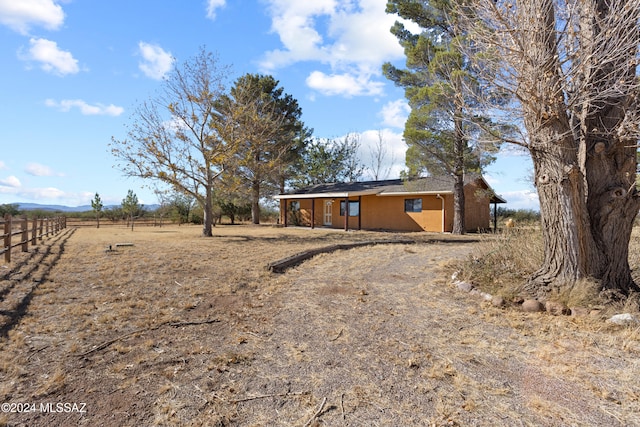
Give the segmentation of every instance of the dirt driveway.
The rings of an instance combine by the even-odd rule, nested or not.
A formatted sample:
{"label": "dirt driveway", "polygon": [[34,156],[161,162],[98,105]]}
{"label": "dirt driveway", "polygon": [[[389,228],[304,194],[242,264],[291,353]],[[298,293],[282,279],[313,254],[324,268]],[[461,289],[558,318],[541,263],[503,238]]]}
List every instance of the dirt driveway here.
{"label": "dirt driveway", "polygon": [[[224,228],[215,239],[197,238],[197,231],[171,230],[129,233],[123,230],[80,230],[52,250],[61,254],[43,278],[31,277],[38,284],[23,315],[1,341],[0,394],[4,403],[35,403],[35,411],[2,414],[7,425],[78,425],[329,426],[470,425],[487,426],[640,425],[638,379],[640,348],[633,330],[601,328],[600,333],[584,326],[593,320],[506,312],[450,287],[443,266],[452,259],[467,256],[477,243],[459,241],[435,242],[433,236],[415,235],[416,244],[385,244],[320,255],[283,274],[267,273],[265,264],[304,249],[342,242],[390,238],[376,233],[332,233],[326,231]],[[132,244],[113,253],[105,252],[105,246],[121,240]],[[70,404],[68,411],[42,411],[42,404]]]}

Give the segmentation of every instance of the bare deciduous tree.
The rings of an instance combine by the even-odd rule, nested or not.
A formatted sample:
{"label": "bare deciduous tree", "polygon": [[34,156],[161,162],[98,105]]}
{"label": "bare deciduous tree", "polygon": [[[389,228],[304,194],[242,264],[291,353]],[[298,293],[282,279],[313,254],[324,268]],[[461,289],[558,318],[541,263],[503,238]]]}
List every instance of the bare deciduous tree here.
{"label": "bare deciduous tree", "polygon": [[126,175],[159,181],[197,200],[204,213],[203,236],[212,237],[213,216],[212,195],[216,178],[223,172],[225,163],[233,152],[233,146],[219,136],[226,123],[217,110],[217,104],[225,91],[225,80],[229,68],[219,66],[217,58],[203,48],[197,56],[174,69],[164,83],[162,95],[145,102],[137,108],[133,116],[134,121],[128,132],[128,138],[123,140],[112,139],[112,154],[123,163],[117,165]]}
{"label": "bare deciduous tree", "polygon": [[[395,160],[394,152],[389,153],[386,142],[384,138],[384,134],[382,130],[377,130],[377,140],[370,152],[370,162],[368,167],[374,180],[380,180],[387,179],[390,175],[392,166]],[[388,159],[389,154],[390,154],[390,158]]]}
{"label": "bare deciduous tree", "polygon": [[637,142],[640,135],[638,100],[640,85],[637,73],[640,32],[640,0],[477,0],[466,5],[473,10],[473,20],[466,23],[475,40],[476,47],[484,50],[487,56],[501,58],[500,67],[491,67],[492,61],[484,70],[485,77],[517,100],[515,112],[524,125],[523,139],[509,141],[527,147],[532,157],[540,204],[545,247],[545,258],[542,266],[529,280],[527,289],[531,294],[543,295],[566,286],[573,286],[580,278],[596,278],[604,289],[617,296],[640,290],[632,279],[628,262],[628,247],[632,226],[640,205],[635,179]]}

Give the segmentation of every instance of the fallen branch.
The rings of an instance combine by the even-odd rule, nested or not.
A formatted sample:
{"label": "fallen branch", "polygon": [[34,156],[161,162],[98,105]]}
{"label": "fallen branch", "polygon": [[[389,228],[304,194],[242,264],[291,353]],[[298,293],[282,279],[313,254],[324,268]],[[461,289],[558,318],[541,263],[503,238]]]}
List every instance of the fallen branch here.
{"label": "fallen branch", "polygon": [[316,412],[311,419],[308,420],[304,425],[304,427],[308,427],[320,414],[322,411],[327,400],[327,399],[328,398],[324,397],[322,402],[320,406]]}
{"label": "fallen branch", "polygon": [[42,351],[49,347],[49,345],[44,345],[44,346],[36,350],[33,350],[27,358],[27,360],[28,362],[31,358],[33,356],[41,351]]}
{"label": "fallen branch", "polygon": [[343,331],[343,329],[341,329],[337,335],[329,341],[335,341],[342,335]]}
{"label": "fallen branch", "polygon": [[340,401],[341,409],[342,419],[345,420],[346,418],[345,419],[344,402],[344,393],[342,393],[341,396],[341,403]]}
{"label": "fallen branch", "polygon": [[77,356],[82,358],[88,355],[106,348],[117,342],[143,332],[153,331],[165,326],[178,327],[197,325],[208,324],[220,322],[220,319],[208,319],[200,321],[192,321],[182,322],[166,321],[152,327],[141,328],[119,336],[103,343]]}
{"label": "fallen branch", "polygon": [[270,394],[254,396],[247,397],[230,401],[232,403],[238,403],[255,400],[273,397],[279,397],[294,396],[305,395],[310,392],[304,391],[299,392],[290,392]]}

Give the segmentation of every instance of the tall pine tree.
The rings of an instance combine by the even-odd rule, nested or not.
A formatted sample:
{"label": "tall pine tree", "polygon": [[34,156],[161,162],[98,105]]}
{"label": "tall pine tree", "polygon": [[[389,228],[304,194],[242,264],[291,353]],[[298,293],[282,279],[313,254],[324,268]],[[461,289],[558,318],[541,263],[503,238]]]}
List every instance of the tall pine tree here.
{"label": "tall pine tree", "polygon": [[404,137],[408,147],[406,160],[411,178],[425,172],[431,175],[448,175],[454,177],[454,205],[453,234],[465,233],[464,212],[464,173],[481,171],[482,167],[494,160],[493,154],[498,148],[491,137],[491,143],[482,143],[480,138],[488,127],[489,122],[475,111],[476,93],[482,88],[475,76],[463,33],[457,28],[454,7],[457,0],[392,0],[387,3],[387,12],[418,24],[422,30],[420,34],[413,34],[399,21],[390,30],[397,37],[405,52],[407,69],[399,69],[389,63],[384,64],[383,70],[386,77],[405,89],[405,95],[412,110],[405,125]]}
{"label": "tall pine tree", "polygon": [[220,103],[220,111],[224,117],[225,126],[219,133],[236,148],[229,172],[239,179],[251,194],[252,220],[254,224],[259,224],[260,208],[259,201],[266,191],[274,191],[286,177],[287,166],[295,161],[305,141],[305,128],[301,118],[302,111],[296,99],[285,93],[283,88],[278,86],[279,82],[270,75],[247,74],[237,79],[228,96],[224,96]]}

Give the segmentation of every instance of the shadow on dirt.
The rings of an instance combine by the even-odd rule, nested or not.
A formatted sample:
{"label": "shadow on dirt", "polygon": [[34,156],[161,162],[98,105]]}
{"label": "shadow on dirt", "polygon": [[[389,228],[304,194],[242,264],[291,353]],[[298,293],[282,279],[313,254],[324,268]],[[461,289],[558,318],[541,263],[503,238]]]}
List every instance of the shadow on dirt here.
{"label": "shadow on dirt", "polygon": [[[48,243],[44,251],[38,251],[41,255],[37,260],[30,256],[26,264],[30,265],[29,269],[24,273],[20,279],[14,279],[12,284],[7,288],[2,291],[2,303],[9,299],[11,293],[25,293],[23,297],[18,297],[17,303],[7,309],[0,309],[0,315],[4,317],[0,324],[0,338],[4,338],[8,337],[8,333],[17,325],[26,314],[34,294],[40,284],[46,280],[49,273],[61,258],[67,241],[75,233],[76,229],[72,228],[58,235]],[[34,277],[37,270],[39,277]]]}

